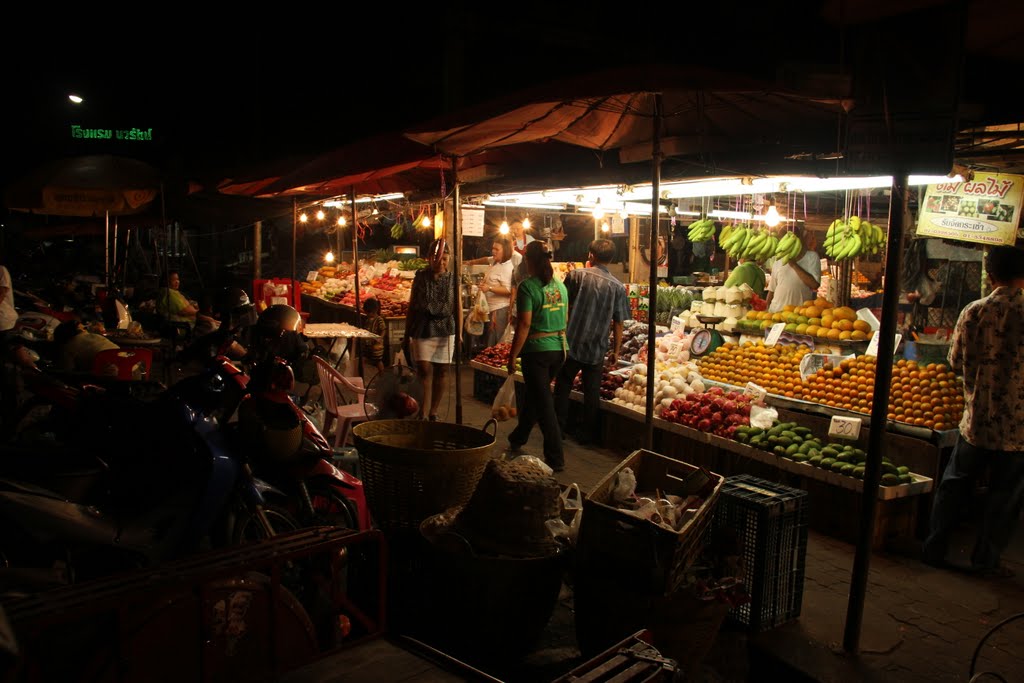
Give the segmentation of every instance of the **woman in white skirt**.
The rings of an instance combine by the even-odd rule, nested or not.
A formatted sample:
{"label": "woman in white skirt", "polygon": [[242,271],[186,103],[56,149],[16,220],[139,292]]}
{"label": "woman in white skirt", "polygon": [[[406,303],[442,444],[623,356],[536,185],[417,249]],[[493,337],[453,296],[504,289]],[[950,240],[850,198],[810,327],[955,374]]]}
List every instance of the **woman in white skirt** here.
{"label": "woman in white skirt", "polygon": [[428,251],[430,266],[416,273],[413,282],[403,344],[407,344],[419,378],[424,388],[424,400],[420,406],[419,417],[424,418],[424,407],[429,405],[429,419],[435,422],[438,418],[437,412],[445,390],[448,367],[453,360],[456,330],[461,330],[461,323],[456,324],[456,312],[461,319],[461,308],[455,305],[455,275],[448,271],[450,252],[445,240],[439,239],[432,243]]}

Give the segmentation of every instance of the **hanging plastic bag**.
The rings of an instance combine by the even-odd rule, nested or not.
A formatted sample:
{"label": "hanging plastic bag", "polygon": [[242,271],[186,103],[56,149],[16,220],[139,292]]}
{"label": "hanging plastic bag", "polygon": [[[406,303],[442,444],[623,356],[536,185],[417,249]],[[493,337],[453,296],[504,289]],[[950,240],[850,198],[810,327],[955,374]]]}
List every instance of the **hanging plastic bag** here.
{"label": "hanging plastic bag", "polygon": [[498,343],[506,343],[511,344],[513,340],[515,331],[515,327],[513,324],[509,323],[506,327]]}
{"label": "hanging plastic bag", "polygon": [[491,413],[493,418],[498,421],[504,421],[517,416],[514,376],[510,375],[501,386],[492,404],[492,409]]}

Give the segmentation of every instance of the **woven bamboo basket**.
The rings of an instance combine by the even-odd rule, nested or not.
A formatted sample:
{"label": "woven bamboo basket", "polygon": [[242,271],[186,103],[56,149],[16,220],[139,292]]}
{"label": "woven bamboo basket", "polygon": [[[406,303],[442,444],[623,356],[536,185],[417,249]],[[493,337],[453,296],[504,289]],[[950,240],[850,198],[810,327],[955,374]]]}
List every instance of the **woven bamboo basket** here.
{"label": "woven bamboo basket", "polygon": [[422,521],[449,508],[464,505],[470,498],[491,456],[491,448],[495,441],[496,423],[492,419],[481,429],[452,423],[406,420],[379,420],[365,422],[353,428],[354,441],[358,452],[360,471],[372,517],[376,525],[385,532],[407,530],[418,532]]}

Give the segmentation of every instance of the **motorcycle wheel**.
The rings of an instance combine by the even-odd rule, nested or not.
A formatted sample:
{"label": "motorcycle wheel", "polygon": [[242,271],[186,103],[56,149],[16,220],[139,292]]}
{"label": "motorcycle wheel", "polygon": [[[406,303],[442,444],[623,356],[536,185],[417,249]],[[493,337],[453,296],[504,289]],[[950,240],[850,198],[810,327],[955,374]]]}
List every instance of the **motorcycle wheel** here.
{"label": "motorcycle wheel", "polygon": [[[237,544],[254,542],[266,539],[267,535],[255,513],[242,515],[237,519],[234,529],[233,543]],[[275,534],[279,534],[297,530],[303,527],[291,514],[287,509],[274,505],[264,505],[263,510]]]}
{"label": "motorcycle wheel", "polygon": [[357,514],[353,509],[349,500],[329,486],[313,485],[309,487],[309,494],[313,505],[314,517],[310,525],[321,526],[331,526],[355,530],[359,528],[357,518]]}

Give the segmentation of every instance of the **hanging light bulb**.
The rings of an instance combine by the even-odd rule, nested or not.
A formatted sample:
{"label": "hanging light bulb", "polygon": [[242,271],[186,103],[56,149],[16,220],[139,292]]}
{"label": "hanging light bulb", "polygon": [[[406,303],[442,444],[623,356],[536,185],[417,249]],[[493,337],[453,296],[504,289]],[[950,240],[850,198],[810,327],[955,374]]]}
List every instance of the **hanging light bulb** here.
{"label": "hanging light bulb", "polygon": [[374,216],[379,215],[379,211],[375,206],[370,214]]}
{"label": "hanging light bulb", "polygon": [[509,233],[510,229],[508,222],[503,220],[499,227],[499,233],[502,235],[506,235]]}
{"label": "hanging light bulb", "polygon": [[301,213],[299,217],[299,222],[304,223],[308,222],[308,217],[304,212],[302,213]]}
{"label": "hanging light bulb", "polygon": [[629,213],[625,206],[625,203],[623,203],[623,206],[619,213],[620,217],[624,220],[629,218]]}
{"label": "hanging light bulb", "polygon": [[324,220],[325,216],[325,212],[321,209],[317,211],[316,216],[317,220],[321,220],[320,221]]}
{"label": "hanging light bulb", "polygon": [[339,216],[337,220],[337,226],[342,227],[346,226],[347,222],[345,217],[343,216]]}
{"label": "hanging light bulb", "polygon": [[333,252],[329,250],[325,255],[324,260],[327,263],[333,263],[335,258]]}
{"label": "hanging light bulb", "polygon": [[528,216],[524,218],[522,222],[524,230],[529,230],[531,227],[531,222]]}
{"label": "hanging light bulb", "polygon": [[606,233],[610,231],[610,227],[607,221],[605,221],[601,223],[601,228],[600,226],[601,232],[602,232]]}
{"label": "hanging light bulb", "polygon": [[764,217],[765,225],[769,227],[775,227],[781,222],[782,218],[778,212],[773,201],[772,201],[767,210]]}
{"label": "hanging light bulb", "polygon": [[424,228],[429,228],[431,225],[431,220],[430,216],[425,214],[422,219],[421,222],[421,226]]}
{"label": "hanging light bulb", "polygon": [[600,204],[600,198],[598,198],[595,206],[592,211],[593,216],[597,221],[603,218],[605,213],[603,209]]}

